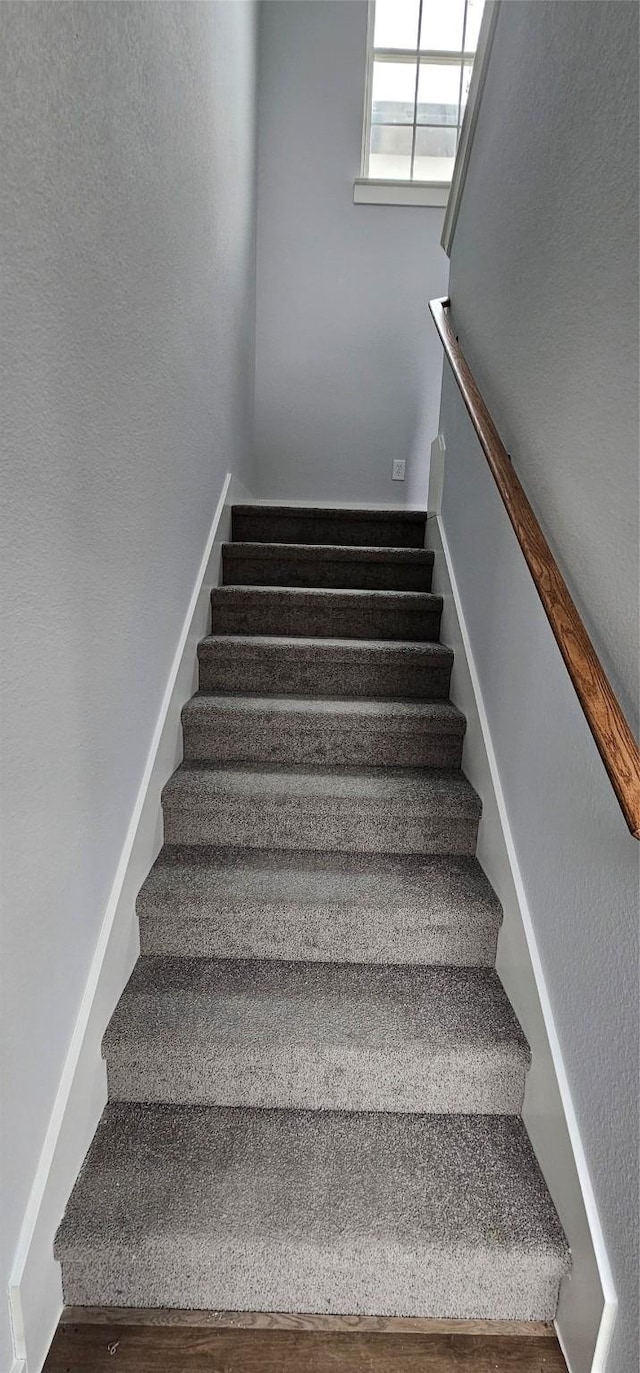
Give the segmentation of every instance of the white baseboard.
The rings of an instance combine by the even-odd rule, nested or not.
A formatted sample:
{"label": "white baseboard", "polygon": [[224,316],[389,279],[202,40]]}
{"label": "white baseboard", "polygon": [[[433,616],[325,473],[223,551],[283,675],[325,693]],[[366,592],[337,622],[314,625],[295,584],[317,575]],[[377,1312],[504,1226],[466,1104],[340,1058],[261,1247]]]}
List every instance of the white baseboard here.
{"label": "white baseboard", "polygon": [[442,638],[455,652],[450,696],[468,718],[462,768],[482,797],[483,809],[478,841],[478,857],[502,903],[505,916],[498,943],[497,970],[532,1047],[532,1066],[528,1076],[523,1115],[537,1158],[559,1214],[572,1251],[572,1273],[562,1283],[556,1323],[557,1332],[570,1373],[604,1373],[617,1304],[613,1281],[536,939],[535,932],[515,850],[480,685],[448,545],[440,517],[435,514],[428,517],[426,543],[436,554],[432,589],[443,596]]}
{"label": "white baseboard", "polygon": [[106,1025],[140,952],[134,900],[162,844],[161,790],[182,758],[181,709],[197,686],[197,643],[209,630],[209,591],[220,582],[220,545],[230,537],[231,502],[250,500],[249,493],[230,472],[226,474],[173,660],[147,760],[109,898],[22,1225],[9,1285],[9,1304],[13,1333],[15,1360],[11,1373],[40,1373],[63,1306],[60,1269],[53,1257],[54,1235],[107,1099],[106,1073],[99,1049]]}

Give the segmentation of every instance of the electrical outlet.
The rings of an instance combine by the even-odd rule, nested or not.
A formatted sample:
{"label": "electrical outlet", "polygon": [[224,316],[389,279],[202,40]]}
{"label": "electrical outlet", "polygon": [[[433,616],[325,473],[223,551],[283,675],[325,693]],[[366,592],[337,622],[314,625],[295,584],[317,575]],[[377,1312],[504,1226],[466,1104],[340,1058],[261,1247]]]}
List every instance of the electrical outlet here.
{"label": "electrical outlet", "polygon": [[394,460],[392,467],[392,480],[397,481],[404,481],[405,477],[405,460]]}

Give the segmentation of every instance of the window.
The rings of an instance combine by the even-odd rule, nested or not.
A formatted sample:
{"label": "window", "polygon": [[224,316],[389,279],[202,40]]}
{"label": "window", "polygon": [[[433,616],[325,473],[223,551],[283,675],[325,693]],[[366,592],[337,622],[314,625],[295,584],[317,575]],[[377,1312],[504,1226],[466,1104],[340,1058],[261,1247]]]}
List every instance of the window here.
{"label": "window", "polygon": [[[361,187],[368,182],[387,187],[386,199],[392,202],[446,204],[473,67],[484,0],[370,0],[368,67]],[[394,183],[430,186],[437,194],[418,199],[402,195],[403,187]]]}

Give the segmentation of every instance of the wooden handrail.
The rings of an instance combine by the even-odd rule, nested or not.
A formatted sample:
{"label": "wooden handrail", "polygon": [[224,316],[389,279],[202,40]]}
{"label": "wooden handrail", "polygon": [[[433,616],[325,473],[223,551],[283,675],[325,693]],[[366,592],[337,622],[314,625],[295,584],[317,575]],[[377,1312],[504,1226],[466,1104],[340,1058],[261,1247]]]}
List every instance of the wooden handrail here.
{"label": "wooden handrail", "polygon": [[430,301],[430,309],[447,358],[519,543],[594,739],[631,833],[640,840],[640,750],[595,650],[545,537],[511,462],[459,344],[450,316],[450,300],[445,298]]}

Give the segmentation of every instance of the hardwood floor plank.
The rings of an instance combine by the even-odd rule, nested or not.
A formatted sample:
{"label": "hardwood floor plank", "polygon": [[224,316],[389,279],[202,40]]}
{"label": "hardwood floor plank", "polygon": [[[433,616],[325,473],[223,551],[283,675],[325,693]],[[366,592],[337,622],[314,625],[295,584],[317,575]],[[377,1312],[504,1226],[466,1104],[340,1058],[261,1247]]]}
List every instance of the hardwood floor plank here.
{"label": "hardwood floor plank", "polygon": [[211,1327],[155,1325],[60,1323],[46,1362],[44,1373],[135,1373],[567,1373],[557,1341],[541,1336],[473,1334],[439,1334],[216,1329]]}
{"label": "hardwood floor plank", "polygon": [[364,1315],[239,1311],[182,1310],[173,1308],[69,1307],[65,1308],[60,1319],[61,1324],[102,1324],[192,1326],[239,1329],[262,1329],[442,1334],[485,1334],[493,1336],[504,1335],[555,1339],[555,1330],[551,1323],[540,1321],[462,1320]]}

